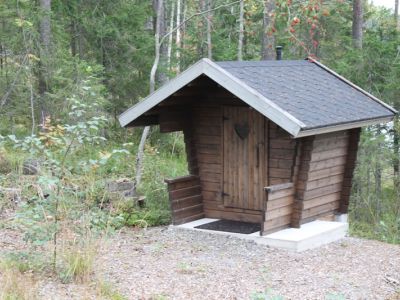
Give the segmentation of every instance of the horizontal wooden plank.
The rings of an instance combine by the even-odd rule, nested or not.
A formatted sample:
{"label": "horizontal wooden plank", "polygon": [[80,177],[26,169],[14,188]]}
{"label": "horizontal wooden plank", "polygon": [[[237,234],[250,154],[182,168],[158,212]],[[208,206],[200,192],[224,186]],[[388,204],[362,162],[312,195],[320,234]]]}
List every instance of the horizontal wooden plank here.
{"label": "horizontal wooden plank", "polygon": [[280,190],[273,192],[269,192],[268,195],[268,201],[281,198],[284,197],[289,196],[294,194],[294,188],[292,187],[293,188],[289,188],[281,190]]}
{"label": "horizontal wooden plank", "polygon": [[291,205],[294,203],[294,195],[290,195],[288,196],[272,200],[268,200],[267,203],[267,212],[271,210],[286,206]]}
{"label": "horizontal wooden plank", "polygon": [[164,181],[169,184],[180,183],[190,183],[197,180],[197,181],[199,180],[199,176],[193,175],[185,175],[187,176],[183,176],[171,179],[165,179]]}
{"label": "horizontal wooden plank", "polygon": [[196,135],[195,140],[195,144],[212,145],[218,145],[222,144],[221,136],[216,136],[200,135]]}
{"label": "horizontal wooden plank", "polygon": [[213,182],[201,180],[201,186],[203,191],[210,191],[221,192],[222,190],[222,186],[221,182]]}
{"label": "horizontal wooden plank", "polygon": [[291,168],[269,168],[269,175],[270,177],[279,178],[285,178],[290,179],[292,174],[292,172]]}
{"label": "horizontal wooden plank", "polygon": [[342,174],[344,173],[346,165],[345,167],[344,163],[343,165],[339,165],[332,167],[315,171],[309,172],[308,175],[308,180],[312,180],[319,179],[335,175]]}
{"label": "horizontal wooden plank", "polygon": [[311,161],[314,162],[328,159],[346,155],[347,153],[347,147],[343,147],[345,148],[338,148],[325,151],[317,152],[313,152],[312,154]]}
{"label": "horizontal wooden plank", "polygon": [[334,184],[311,190],[309,190],[305,191],[304,196],[304,200],[307,200],[326,195],[338,192],[340,192],[342,188],[342,184],[340,183],[336,183],[338,184]]}
{"label": "horizontal wooden plank", "polygon": [[197,186],[193,186],[176,190],[170,191],[169,194],[170,199],[175,200],[188,197],[190,196],[199,195],[201,194],[201,186],[199,185]]}
{"label": "horizontal wooden plank", "polygon": [[321,161],[315,162],[311,162],[310,165],[310,172],[318,170],[322,170],[328,168],[334,167],[336,166],[345,164],[346,158],[346,156],[338,156],[338,157],[326,159]]}
{"label": "horizontal wooden plank", "polygon": [[303,201],[303,209],[307,209],[318,206],[328,203],[332,202],[339,201],[341,197],[341,193],[339,192],[331,194],[330,194],[315,198],[309,200]]}
{"label": "horizontal wooden plank", "polygon": [[196,153],[207,154],[219,154],[221,150],[221,145],[217,144],[210,145],[200,144],[194,144],[194,147],[193,147],[196,152]]}
{"label": "horizontal wooden plank", "polygon": [[327,186],[338,183],[341,183],[343,180],[343,174],[337,174],[339,175],[335,175],[314,180],[310,181],[310,179],[307,184],[307,190],[311,190],[322,187]]}
{"label": "horizontal wooden plank", "polygon": [[294,185],[293,182],[287,182],[289,183],[285,183],[276,185],[272,185],[265,187],[265,190],[271,193],[281,190],[293,188]]}
{"label": "horizontal wooden plank", "polygon": [[173,219],[173,224],[176,225],[178,225],[194,221],[200,219],[204,218],[205,216],[204,212],[200,212],[202,213],[197,214],[187,217],[181,218],[174,220]]}
{"label": "horizontal wooden plank", "polygon": [[294,149],[270,149],[270,153],[269,154],[271,159],[276,159],[280,158],[285,159],[293,159],[294,155],[295,154]]}
{"label": "horizontal wooden plank", "polygon": [[293,163],[294,158],[293,160],[294,157],[289,158],[291,159],[282,159],[271,158],[269,161],[269,167],[272,168],[279,168],[284,169],[291,168],[294,162]]}
{"label": "horizontal wooden plank", "polygon": [[173,211],[173,215],[175,219],[180,219],[185,218],[198,214],[203,213],[203,203],[195,205],[188,207],[186,207],[182,209],[176,210]]}
{"label": "horizontal wooden plank", "polygon": [[224,206],[223,202],[217,201],[203,201],[204,209],[212,210],[225,211],[227,211],[241,213],[256,215],[259,215],[263,212],[260,210],[253,210],[238,208],[232,207],[228,207]]}
{"label": "horizontal wooden plank", "polygon": [[331,202],[326,204],[314,207],[304,210],[303,211],[302,215],[302,219],[305,219],[313,216],[320,215],[323,213],[329,212],[333,212],[332,213],[338,209],[340,205],[340,202],[338,201],[334,201],[336,202]]}
{"label": "horizontal wooden plank", "polygon": [[271,219],[273,220],[264,221],[264,230],[267,232],[271,232],[272,229],[280,227],[286,225],[290,224],[291,220],[291,214],[287,214],[289,215],[282,216],[279,218]]}
{"label": "horizontal wooden plank", "polygon": [[202,203],[202,196],[200,195],[194,195],[196,196],[191,196],[184,198],[179,199],[171,201],[171,206],[173,210],[177,210],[192,206],[197,205]]}
{"label": "horizontal wooden plank", "polygon": [[261,211],[259,215],[240,213],[233,212],[229,211],[222,211],[205,209],[204,211],[207,218],[225,219],[232,220],[248,222],[257,223],[261,223],[262,221],[262,216]]}
{"label": "horizontal wooden plank", "polygon": [[222,198],[221,191],[204,191],[203,189],[202,193],[203,199],[204,202],[209,201],[222,201]]}
{"label": "horizontal wooden plank", "polygon": [[199,174],[200,178],[204,181],[219,183],[222,183],[222,175],[218,173],[212,172],[206,172],[200,171]]}
{"label": "horizontal wooden plank", "polygon": [[199,134],[197,135],[216,136],[222,136],[222,126],[218,126],[214,125],[214,126],[207,125],[207,126],[199,124],[196,124],[194,131],[196,135]]}
{"label": "horizontal wooden plank", "polygon": [[196,157],[197,157],[197,161],[200,163],[215,164],[220,164],[222,163],[222,159],[220,154],[208,154],[198,153]]}
{"label": "horizontal wooden plank", "polygon": [[212,172],[218,174],[222,174],[222,164],[215,164],[217,163],[211,164],[213,163],[198,162],[198,165],[200,172]]}
{"label": "horizontal wooden plank", "polygon": [[272,220],[284,216],[288,215],[292,213],[293,209],[292,205],[288,205],[288,206],[279,207],[279,208],[272,210],[268,210],[266,211],[265,220],[266,221]]}
{"label": "horizontal wooden plank", "polygon": [[294,139],[271,139],[269,144],[271,149],[289,149],[291,150],[295,148],[296,142]]}

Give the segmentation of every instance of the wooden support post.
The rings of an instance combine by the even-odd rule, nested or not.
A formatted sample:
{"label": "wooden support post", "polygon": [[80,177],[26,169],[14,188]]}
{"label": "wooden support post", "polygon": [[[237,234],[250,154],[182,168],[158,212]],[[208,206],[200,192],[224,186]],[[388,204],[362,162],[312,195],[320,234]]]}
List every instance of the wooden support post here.
{"label": "wooden support post", "polygon": [[346,166],[342,185],[341,198],[339,212],[342,213],[347,213],[348,211],[349,201],[351,192],[353,175],[356,164],[358,147],[360,136],[361,128],[356,128],[349,131],[349,140],[346,161]]}

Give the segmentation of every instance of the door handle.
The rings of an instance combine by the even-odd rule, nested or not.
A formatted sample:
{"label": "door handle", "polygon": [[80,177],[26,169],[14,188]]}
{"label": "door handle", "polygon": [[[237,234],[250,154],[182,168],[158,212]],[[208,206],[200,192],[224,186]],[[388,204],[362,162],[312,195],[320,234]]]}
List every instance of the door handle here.
{"label": "door handle", "polygon": [[260,153],[259,144],[257,144],[256,149],[256,165],[257,169],[259,166],[259,162],[260,158],[259,157]]}

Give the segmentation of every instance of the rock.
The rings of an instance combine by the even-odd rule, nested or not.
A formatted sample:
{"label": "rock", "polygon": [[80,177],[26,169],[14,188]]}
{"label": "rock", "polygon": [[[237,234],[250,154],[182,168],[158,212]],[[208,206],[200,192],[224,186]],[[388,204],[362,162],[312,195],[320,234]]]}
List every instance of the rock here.
{"label": "rock", "polygon": [[106,185],[107,191],[110,192],[124,192],[128,191],[133,190],[134,186],[134,182],[126,178],[125,178],[117,180],[108,182]]}
{"label": "rock", "polygon": [[40,161],[36,159],[28,159],[24,161],[23,166],[23,174],[26,175],[36,175],[39,173],[41,165]]}

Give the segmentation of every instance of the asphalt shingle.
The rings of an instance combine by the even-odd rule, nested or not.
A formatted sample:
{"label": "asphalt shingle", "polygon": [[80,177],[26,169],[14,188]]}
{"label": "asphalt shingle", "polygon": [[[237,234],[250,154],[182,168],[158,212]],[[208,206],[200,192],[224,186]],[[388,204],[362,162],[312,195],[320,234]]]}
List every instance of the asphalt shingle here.
{"label": "asphalt shingle", "polygon": [[236,77],[305,124],[307,129],[330,126],[340,124],[393,116],[393,112],[384,106],[327,71],[310,61],[303,60],[285,61],[276,61],[216,62],[222,68]]}

